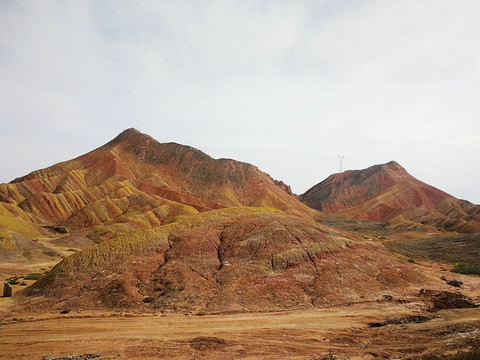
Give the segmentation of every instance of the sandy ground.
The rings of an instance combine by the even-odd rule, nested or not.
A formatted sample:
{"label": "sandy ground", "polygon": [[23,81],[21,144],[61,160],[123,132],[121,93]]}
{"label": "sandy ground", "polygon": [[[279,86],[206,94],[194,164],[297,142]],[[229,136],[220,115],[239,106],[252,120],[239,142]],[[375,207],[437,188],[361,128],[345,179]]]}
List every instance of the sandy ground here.
{"label": "sandy ground", "polygon": [[100,355],[99,359],[313,359],[322,359],[325,355],[333,354],[342,359],[374,359],[378,358],[399,359],[413,358],[426,354],[438,354],[466,349],[480,341],[480,308],[442,311],[434,314],[427,314],[432,320],[419,324],[391,325],[370,329],[367,323],[420,314],[419,310],[403,305],[384,303],[370,303],[316,310],[278,313],[201,316],[112,314],[105,313],[59,314],[21,314],[15,319],[9,317],[0,322],[0,359],[40,359],[44,356],[56,357],[92,353]]}

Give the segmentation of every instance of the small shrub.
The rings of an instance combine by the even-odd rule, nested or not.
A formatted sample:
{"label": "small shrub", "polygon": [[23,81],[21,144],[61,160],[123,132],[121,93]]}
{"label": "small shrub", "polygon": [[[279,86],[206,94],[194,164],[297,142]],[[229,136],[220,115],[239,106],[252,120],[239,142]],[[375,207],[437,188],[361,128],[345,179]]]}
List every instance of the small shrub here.
{"label": "small shrub", "polygon": [[7,283],[11,285],[18,285],[19,283],[17,278],[12,278],[8,280]]}
{"label": "small shrub", "polygon": [[56,252],[52,251],[43,251],[43,254],[48,255],[46,256],[55,257],[59,255]]}
{"label": "small shrub", "polygon": [[23,277],[24,280],[39,280],[44,275],[37,273],[31,273],[33,274],[29,274]]}
{"label": "small shrub", "polygon": [[399,260],[415,264],[419,264],[414,260],[409,258],[398,257]]}
{"label": "small shrub", "polygon": [[463,274],[469,274],[480,275],[480,266],[471,265],[461,264],[456,264],[454,268],[454,269],[451,270],[451,272]]}

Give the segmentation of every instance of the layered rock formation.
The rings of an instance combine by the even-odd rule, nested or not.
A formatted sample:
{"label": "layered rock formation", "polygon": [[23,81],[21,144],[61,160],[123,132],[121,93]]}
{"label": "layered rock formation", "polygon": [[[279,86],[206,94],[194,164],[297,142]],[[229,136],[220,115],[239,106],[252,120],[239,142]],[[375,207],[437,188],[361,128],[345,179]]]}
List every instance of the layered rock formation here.
{"label": "layered rock formation", "polygon": [[[215,159],[194,148],[173,143],[162,144],[134,129],[128,129],[107,144],[83,156],[28,174],[9,183],[0,185],[0,247],[6,251],[16,251],[6,243],[14,238],[30,240],[45,236],[51,236],[52,232],[45,229],[65,228],[71,236],[75,235],[91,240],[86,245],[129,232],[153,228],[174,220],[178,215],[190,215],[210,210],[234,206],[267,206],[300,216],[307,216],[314,211],[299,202],[283,182],[275,182],[271,177],[252,165],[228,159]],[[23,251],[19,247],[17,253]]]}
{"label": "layered rock formation", "polygon": [[179,219],[174,223],[105,242],[75,254],[60,263],[37,283],[27,289],[27,304],[36,308],[71,309],[107,308],[114,309],[138,309],[154,311],[172,311],[186,313],[210,313],[248,311],[273,311],[316,307],[382,298],[383,295],[396,295],[412,287],[441,282],[426,277],[408,263],[399,260],[379,245],[304,219],[285,215],[274,209],[241,207],[216,210]]}
{"label": "layered rock formation", "polygon": [[332,175],[300,196],[300,200],[307,205],[323,212],[349,218],[366,219],[381,222],[389,221],[392,225],[409,228],[422,226],[426,228],[439,228],[443,230],[467,233],[480,232],[480,207],[464,200],[460,200],[446,193],[416,179],[397,163],[393,161],[386,164],[373,166],[367,169],[350,171]]}
{"label": "layered rock formation", "polygon": [[[47,253],[38,238],[57,238],[47,244],[60,244],[65,250],[73,244],[82,249],[60,262],[40,280],[23,291],[25,306],[38,309],[139,309],[149,311],[170,311],[197,314],[244,311],[271,311],[307,308],[401,296],[425,286],[446,286],[438,279],[432,279],[418,271],[415,265],[399,260],[379,244],[313,221],[318,212],[301,203],[286,184],[275,180],[252,165],[228,159],[215,159],[194,148],[173,143],[162,144],[130,128],[105,145],[75,159],[33,172],[10,183],[0,185],[0,257],[25,256],[29,253]],[[458,200],[413,178],[395,162],[361,171],[334,175],[302,196],[304,202],[323,211],[343,216],[394,222],[400,225],[420,223],[427,226],[475,232],[478,221],[478,207]]]}

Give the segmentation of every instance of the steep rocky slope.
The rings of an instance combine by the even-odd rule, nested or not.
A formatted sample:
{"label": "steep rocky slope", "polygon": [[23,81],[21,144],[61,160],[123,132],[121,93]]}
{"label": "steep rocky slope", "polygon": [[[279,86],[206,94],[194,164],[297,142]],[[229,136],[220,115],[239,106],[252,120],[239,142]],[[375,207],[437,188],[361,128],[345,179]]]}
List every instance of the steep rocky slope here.
{"label": "steep rocky slope", "polygon": [[390,221],[394,226],[411,227],[440,228],[449,231],[455,231],[465,233],[480,232],[480,207],[464,200],[460,200],[446,193],[416,179],[397,163],[393,161],[386,164],[373,166],[363,170],[348,171],[332,175],[300,196],[300,200],[307,205],[323,212],[349,218],[367,219],[379,222]]}
{"label": "steep rocky slope", "polygon": [[[28,241],[44,236],[60,235],[44,229],[63,229],[66,237],[84,238],[84,246],[134,231],[149,229],[174,220],[178,215],[190,215],[209,210],[235,206],[268,206],[301,216],[312,214],[313,210],[299,202],[286,185],[273,179],[252,165],[228,159],[215,159],[194,148],[173,143],[162,144],[134,129],[128,129],[107,144],[89,153],[72,160],[57,164],[45,169],[35,171],[8,184],[0,184],[0,247],[7,249],[7,240],[11,241],[15,237]],[[21,245],[16,253],[23,253]]]}
{"label": "steep rocky slope", "polygon": [[241,207],[216,210],[182,218],[173,223],[150,230],[110,240],[75,254],[62,261],[38,282],[26,290],[26,306],[38,308],[69,309],[109,308],[114,309],[129,308],[156,311],[171,311],[187,313],[209,313],[247,311],[270,311],[318,307],[366,300],[381,299],[383,295],[399,295],[426,285],[438,285],[440,280],[430,279],[409,263],[398,260],[381,246],[308,220],[286,215],[275,209]]}

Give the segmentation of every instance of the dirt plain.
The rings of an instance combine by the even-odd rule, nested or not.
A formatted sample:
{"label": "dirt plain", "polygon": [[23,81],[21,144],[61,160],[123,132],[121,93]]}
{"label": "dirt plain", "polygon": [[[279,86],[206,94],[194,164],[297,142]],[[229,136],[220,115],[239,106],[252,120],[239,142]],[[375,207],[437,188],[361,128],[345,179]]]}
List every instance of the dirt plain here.
{"label": "dirt plain", "polygon": [[409,315],[418,315],[423,313],[409,306],[389,304],[371,303],[307,311],[203,316],[162,315],[158,314],[146,315],[121,313],[35,314],[22,314],[15,318],[8,317],[0,324],[0,359],[33,359],[52,358],[82,354],[98,354],[100,359],[321,359],[334,354],[339,359],[417,359],[424,355],[452,353],[470,348],[480,341],[480,308],[448,310],[426,315],[431,319],[425,322],[371,327],[367,324],[393,319],[401,319]]}
{"label": "dirt plain", "polygon": [[[0,298],[0,359],[73,359],[75,355],[87,354],[96,355],[98,359],[301,359],[307,360],[334,359],[421,359],[427,355],[452,354],[461,351],[466,351],[480,344],[480,308],[442,310],[434,312],[425,310],[425,304],[418,302],[387,301],[362,303],[319,309],[269,313],[247,313],[195,316],[156,313],[150,314],[98,311],[60,313],[27,311],[21,313],[15,312],[15,293],[13,298]],[[454,274],[466,283],[464,292],[475,299],[479,294],[478,277]],[[425,271],[439,271],[439,265],[424,263]],[[20,291],[23,287],[15,285],[14,292]]]}

